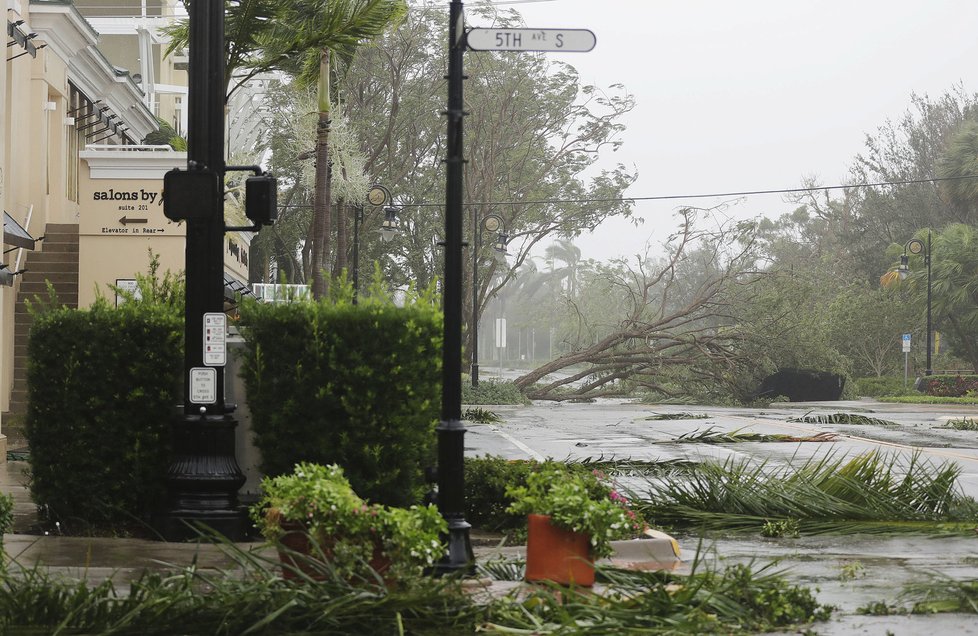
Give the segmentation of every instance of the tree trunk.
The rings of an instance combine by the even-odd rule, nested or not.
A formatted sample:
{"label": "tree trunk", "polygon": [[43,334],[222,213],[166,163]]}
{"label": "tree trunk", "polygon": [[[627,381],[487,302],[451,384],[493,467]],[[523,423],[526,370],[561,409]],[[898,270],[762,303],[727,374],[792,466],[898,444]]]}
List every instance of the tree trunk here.
{"label": "tree trunk", "polygon": [[330,166],[328,149],[330,126],[329,83],[329,51],[325,49],[320,52],[320,70],[318,103],[319,115],[317,127],[315,188],[314,201],[314,217],[312,231],[312,294],[315,299],[323,298],[328,290],[328,277],[324,275],[330,263],[330,249],[329,242],[331,230],[330,223],[331,209]]}
{"label": "tree trunk", "polygon": [[348,267],[348,207],[345,201],[339,199],[336,209],[336,251],[335,266],[333,272],[334,278],[338,278]]}

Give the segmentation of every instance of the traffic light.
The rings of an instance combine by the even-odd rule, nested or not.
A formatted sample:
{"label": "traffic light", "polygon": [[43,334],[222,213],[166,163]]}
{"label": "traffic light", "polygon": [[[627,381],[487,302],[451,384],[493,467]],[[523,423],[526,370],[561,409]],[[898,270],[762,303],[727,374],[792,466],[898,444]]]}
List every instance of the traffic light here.
{"label": "traffic light", "polygon": [[277,180],[273,175],[265,174],[246,178],[245,191],[245,212],[247,217],[257,226],[273,224],[277,217]]}
{"label": "traffic light", "polygon": [[217,205],[222,204],[218,199],[220,184],[220,174],[209,170],[186,170],[172,169],[165,174],[163,191],[164,215],[172,221],[199,220],[210,218],[219,212]]}

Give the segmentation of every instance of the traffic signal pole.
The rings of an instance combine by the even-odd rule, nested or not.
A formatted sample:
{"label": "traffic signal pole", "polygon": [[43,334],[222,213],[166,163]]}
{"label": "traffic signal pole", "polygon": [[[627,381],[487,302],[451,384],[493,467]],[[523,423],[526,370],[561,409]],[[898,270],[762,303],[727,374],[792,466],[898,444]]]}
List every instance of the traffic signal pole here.
{"label": "traffic signal pole", "polygon": [[188,181],[184,192],[163,192],[192,210],[181,211],[186,221],[186,285],[184,385],[184,406],[172,425],[172,460],[165,476],[168,490],[167,511],[162,515],[161,532],[168,541],[195,537],[195,525],[205,525],[234,541],[243,537],[247,528],[245,510],[238,502],[237,492],[246,480],[235,459],[234,430],[237,424],[224,401],[225,316],[224,311],[224,217],[223,210],[225,161],[224,154],[224,81],[225,67],[224,34],[224,0],[199,0],[189,3],[188,173],[205,187],[186,192],[195,181]]}

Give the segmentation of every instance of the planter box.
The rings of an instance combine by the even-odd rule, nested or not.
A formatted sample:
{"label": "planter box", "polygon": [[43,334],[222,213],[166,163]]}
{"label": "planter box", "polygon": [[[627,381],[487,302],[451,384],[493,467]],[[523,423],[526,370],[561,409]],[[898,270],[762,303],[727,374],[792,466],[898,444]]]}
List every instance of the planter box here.
{"label": "planter box", "polygon": [[615,552],[610,558],[601,561],[622,568],[636,570],[673,570],[681,563],[679,544],[675,539],[664,533],[653,530],[647,530],[644,538],[614,541],[610,542]]}

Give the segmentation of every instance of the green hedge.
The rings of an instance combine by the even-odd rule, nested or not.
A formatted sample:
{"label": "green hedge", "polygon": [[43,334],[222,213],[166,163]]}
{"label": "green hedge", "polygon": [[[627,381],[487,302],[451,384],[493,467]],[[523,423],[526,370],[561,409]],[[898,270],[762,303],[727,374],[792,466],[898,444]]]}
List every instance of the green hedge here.
{"label": "green hedge", "polygon": [[256,445],[262,453],[264,474],[274,476],[290,472],[298,461],[342,465],[356,492],[373,502],[401,506],[418,502],[424,490],[423,469],[434,462],[435,431],[440,407],[442,318],[431,298],[421,298],[400,308],[385,300],[365,297],[357,307],[344,300],[269,304],[247,303],[242,307],[242,333],[247,343],[243,370]]}
{"label": "green hedge", "polygon": [[905,384],[906,380],[902,377],[885,376],[879,377],[874,377],[855,378],[851,383],[852,391],[853,395],[857,396],[880,397],[888,397],[906,395],[919,395],[919,392],[914,389],[911,384]]}
{"label": "green hedge", "polygon": [[970,392],[978,392],[978,375],[936,375],[923,377],[923,382],[921,388],[926,395],[945,397],[960,397],[964,396]]}
{"label": "green hedge", "polygon": [[47,510],[52,519],[69,524],[116,527],[144,518],[164,495],[163,478],[168,461],[169,421],[179,397],[182,362],[182,315],[179,306],[130,302],[117,309],[102,300],[89,310],[53,309],[35,315],[28,342],[28,407],[24,428],[30,447],[31,493],[35,503]]}

